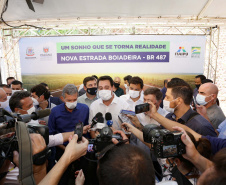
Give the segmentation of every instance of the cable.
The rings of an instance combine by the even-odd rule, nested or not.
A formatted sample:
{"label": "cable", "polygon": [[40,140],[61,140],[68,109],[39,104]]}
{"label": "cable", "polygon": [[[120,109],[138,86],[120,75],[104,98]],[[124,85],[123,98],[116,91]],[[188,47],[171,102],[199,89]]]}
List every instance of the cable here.
{"label": "cable", "polygon": [[7,0],[4,6],[3,10],[1,14],[1,21],[6,25],[12,28],[19,28],[24,26],[31,27],[38,29],[48,29],[48,30],[52,28],[46,28],[32,25],[26,24],[21,25],[17,26],[14,26],[10,25],[4,21],[3,16],[3,15],[6,11],[8,7],[8,1],[10,0]]}

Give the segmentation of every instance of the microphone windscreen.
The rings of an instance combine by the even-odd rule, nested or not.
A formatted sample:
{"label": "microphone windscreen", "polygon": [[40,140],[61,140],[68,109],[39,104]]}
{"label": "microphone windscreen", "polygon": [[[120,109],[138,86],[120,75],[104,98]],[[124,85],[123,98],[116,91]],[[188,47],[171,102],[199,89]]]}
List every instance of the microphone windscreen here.
{"label": "microphone windscreen", "polygon": [[104,118],[103,117],[99,117],[98,119],[97,117],[97,122],[100,123],[104,123]]}
{"label": "microphone windscreen", "polygon": [[105,114],[105,118],[108,122],[108,120],[112,120],[112,116],[110,112],[108,112]]}
{"label": "microphone windscreen", "polygon": [[51,111],[51,109],[47,109],[43,110],[40,110],[35,112],[34,114],[32,113],[31,119],[36,120],[42,118],[43,118],[50,115]]}
{"label": "microphone windscreen", "polygon": [[103,116],[104,115],[100,112],[98,112],[95,116],[95,118],[98,118]]}

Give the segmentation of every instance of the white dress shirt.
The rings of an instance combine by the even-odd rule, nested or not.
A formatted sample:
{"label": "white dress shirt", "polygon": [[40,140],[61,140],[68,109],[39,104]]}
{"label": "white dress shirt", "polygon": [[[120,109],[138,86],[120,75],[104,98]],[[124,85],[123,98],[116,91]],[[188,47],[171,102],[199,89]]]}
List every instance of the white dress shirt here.
{"label": "white dress shirt", "polygon": [[[119,119],[118,120],[118,116],[122,117],[120,113],[121,110],[129,110],[129,106],[127,102],[122,99],[121,99],[114,94],[114,97],[110,105],[106,106],[103,102],[104,101],[100,98],[93,102],[90,107],[89,120],[89,124],[93,123],[92,122],[93,117],[99,112],[100,112],[104,115],[103,116],[105,120],[105,114],[108,112],[110,112],[112,116],[113,125],[112,125],[114,129],[121,130],[121,123]],[[106,124],[106,119],[105,122]]]}

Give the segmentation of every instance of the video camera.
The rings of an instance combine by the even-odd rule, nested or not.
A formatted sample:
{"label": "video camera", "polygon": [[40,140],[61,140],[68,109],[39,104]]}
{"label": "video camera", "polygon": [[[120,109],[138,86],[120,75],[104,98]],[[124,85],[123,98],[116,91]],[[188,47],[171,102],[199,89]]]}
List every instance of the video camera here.
{"label": "video camera", "polygon": [[[111,144],[112,144],[112,138],[114,138],[118,140],[118,141],[122,141],[122,138],[120,134],[113,134],[113,132],[111,128],[106,126],[102,128],[99,135],[94,139],[89,139],[88,152],[91,152],[98,153],[104,149],[107,146]],[[75,127],[75,134],[78,134],[78,141],[81,141],[82,139],[83,127],[83,123],[77,123]]]}
{"label": "video camera", "polygon": [[[34,111],[31,115],[27,114],[23,115],[17,114],[11,114],[5,110],[1,108],[0,109],[0,129],[6,129],[15,127],[15,123],[18,121],[23,121],[21,122],[27,123],[31,121],[31,119],[36,120],[43,117],[47,116],[50,114],[50,110],[43,110],[35,112]],[[4,159],[8,159],[13,162],[13,151],[18,151],[18,141],[16,135],[14,135],[10,137],[1,137],[0,140],[0,167],[1,167],[4,161]],[[27,127],[29,133],[37,133],[43,136],[45,140],[47,146],[49,142],[49,130],[48,126],[42,125],[32,124],[28,124]]]}
{"label": "video camera", "polygon": [[143,127],[143,134],[144,142],[150,143],[153,144],[153,149],[156,157],[159,158],[164,158],[181,156],[181,155],[186,153],[186,149],[184,144],[181,140],[181,137],[182,133],[180,132],[172,132],[166,129],[162,129],[158,126],[154,124],[149,124]]}

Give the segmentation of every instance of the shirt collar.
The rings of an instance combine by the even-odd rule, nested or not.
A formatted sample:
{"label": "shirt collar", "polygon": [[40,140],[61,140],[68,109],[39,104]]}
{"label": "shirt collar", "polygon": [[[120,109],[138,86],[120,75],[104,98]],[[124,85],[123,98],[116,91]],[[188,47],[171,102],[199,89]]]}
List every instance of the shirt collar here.
{"label": "shirt collar", "polygon": [[[190,108],[182,117],[177,120],[177,122],[184,124],[187,122],[190,116],[193,112],[194,111]],[[173,112],[172,117],[175,121],[176,120],[176,116]]]}
{"label": "shirt collar", "polygon": [[[84,95],[84,99],[87,99],[93,101],[87,97],[86,92]],[[96,97],[92,100],[96,100],[97,99],[97,95]]]}

